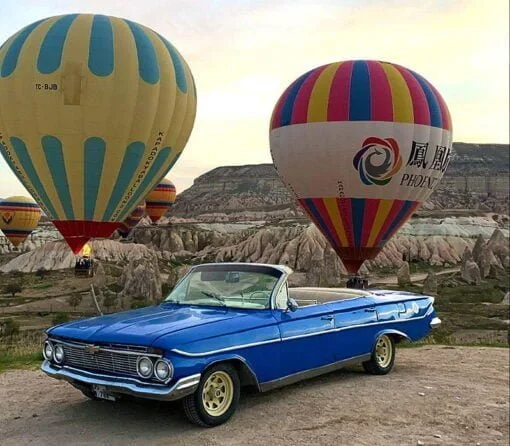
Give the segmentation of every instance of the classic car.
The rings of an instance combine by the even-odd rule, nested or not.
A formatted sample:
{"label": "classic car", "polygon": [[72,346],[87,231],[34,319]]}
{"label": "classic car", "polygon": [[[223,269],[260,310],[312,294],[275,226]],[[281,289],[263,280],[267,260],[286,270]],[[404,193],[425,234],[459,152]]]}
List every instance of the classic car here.
{"label": "classic car", "polygon": [[331,288],[289,288],[287,278],[293,271],[286,266],[242,263],[218,263],[194,266],[178,283],[166,299],[159,305],[65,323],[48,329],[43,351],[45,359],[40,368],[49,376],[67,381],[91,399],[117,400],[126,395],[159,400],[182,400],[185,413],[192,422],[202,426],[214,426],[226,422],[236,411],[242,386],[251,386],[262,392],[335,370],[352,363],[361,363],[367,373],[384,375],[392,369],[395,358],[395,344],[405,339],[415,341],[424,337],[441,322],[435,312],[432,297],[404,292]]}

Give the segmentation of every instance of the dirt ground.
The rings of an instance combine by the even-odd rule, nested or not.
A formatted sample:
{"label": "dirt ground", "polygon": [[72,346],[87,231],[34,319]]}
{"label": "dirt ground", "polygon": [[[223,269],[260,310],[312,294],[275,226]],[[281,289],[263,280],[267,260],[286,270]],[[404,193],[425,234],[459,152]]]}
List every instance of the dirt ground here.
{"label": "dirt ground", "polygon": [[427,346],[413,349],[398,349],[395,369],[387,376],[367,376],[357,367],[337,372],[264,394],[244,393],[237,413],[229,423],[213,429],[197,428],[187,423],[178,403],[165,403],[129,401],[114,403],[89,401],[68,384],[48,378],[39,371],[10,371],[0,375],[0,445],[93,444],[117,445],[138,444],[213,446],[218,445],[420,445],[509,445],[509,350],[497,348]]}

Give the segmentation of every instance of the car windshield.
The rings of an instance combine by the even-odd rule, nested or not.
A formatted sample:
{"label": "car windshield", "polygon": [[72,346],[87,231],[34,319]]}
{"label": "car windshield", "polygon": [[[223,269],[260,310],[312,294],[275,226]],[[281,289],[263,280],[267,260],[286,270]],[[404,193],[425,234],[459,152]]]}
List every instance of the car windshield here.
{"label": "car windshield", "polygon": [[210,265],[196,268],[186,275],[182,281],[174,288],[164,302],[169,303],[200,305],[211,305],[225,307],[253,309],[264,309],[270,307],[270,299],[272,292],[282,273],[274,268],[264,266],[248,265]]}

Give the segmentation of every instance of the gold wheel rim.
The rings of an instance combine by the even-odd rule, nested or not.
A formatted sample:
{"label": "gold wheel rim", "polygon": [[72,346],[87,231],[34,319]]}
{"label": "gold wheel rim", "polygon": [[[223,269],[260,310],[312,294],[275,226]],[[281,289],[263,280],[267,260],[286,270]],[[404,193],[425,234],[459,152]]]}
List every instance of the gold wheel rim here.
{"label": "gold wheel rim", "polygon": [[211,416],[216,417],[223,415],[230,407],[233,399],[234,387],[231,377],[225,372],[221,371],[217,371],[210,375],[203,387],[202,394],[202,398],[203,406],[207,414]]}
{"label": "gold wheel rim", "polygon": [[388,367],[391,361],[393,352],[393,347],[391,341],[387,335],[382,335],[377,341],[375,351],[375,355],[377,364],[382,368]]}

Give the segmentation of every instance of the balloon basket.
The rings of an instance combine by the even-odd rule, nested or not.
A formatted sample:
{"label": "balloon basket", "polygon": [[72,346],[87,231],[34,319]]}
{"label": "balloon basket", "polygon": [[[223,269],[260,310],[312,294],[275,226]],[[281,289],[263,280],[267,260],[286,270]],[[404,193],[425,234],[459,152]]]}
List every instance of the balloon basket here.
{"label": "balloon basket", "polygon": [[368,288],[369,284],[368,279],[361,277],[363,276],[357,275],[350,275],[348,279],[347,280],[346,286],[347,288],[358,289],[364,289]]}

